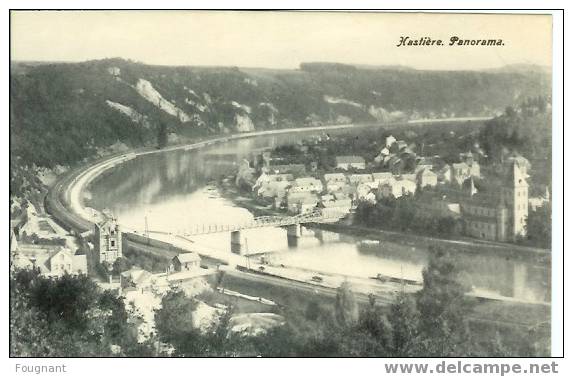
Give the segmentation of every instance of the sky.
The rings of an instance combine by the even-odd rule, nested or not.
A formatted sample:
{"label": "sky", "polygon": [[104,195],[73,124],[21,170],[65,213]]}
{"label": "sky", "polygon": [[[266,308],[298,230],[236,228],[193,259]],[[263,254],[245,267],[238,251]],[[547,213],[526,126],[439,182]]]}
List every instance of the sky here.
{"label": "sky", "polygon": [[[402,65],[420,69],[456,70],[495,68],[510,64],[536,64],[550,67],[552,20],[548,15],[513,15],[393,13],[307,12],[128,11],[11,11],[11,60],[40,61],[81,61],[114,57],[119,57],[150,64],[171,65],[203,65],[282,68],[297,68],[301,62],[316,61],[374,65]],[[453,35],[463,39],[503,39],[504,46],[436,46],[396,47],[402,35],[415,39],[426,37],[448,41]]]}

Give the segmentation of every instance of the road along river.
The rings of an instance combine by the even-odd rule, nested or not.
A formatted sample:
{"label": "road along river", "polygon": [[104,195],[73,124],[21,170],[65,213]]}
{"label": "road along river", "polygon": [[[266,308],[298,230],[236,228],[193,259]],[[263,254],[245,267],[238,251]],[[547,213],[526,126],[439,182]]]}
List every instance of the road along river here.
{"label": "road along river", "polygon": [[[95,165],[79,174],[64,188],[64,199],[75,213],[85,220],[93,221],[93,215],[88,207],[112,210],[124,228],[144,232],[146,221],[148,229],[167,233],[216,224],[241,224],[253,219],[253,215],[247,210],[222,197],[211,182],[236,171],[238,162],[264,149],[295,142],[311,135],[321,133],[320,129],[305,129],[256,133],[243,138],[228,137],[193,145],[176,147],[168,150],[135,152],[114,157]],[[323,286],[337,286],[345,279],[362,284],[377,293],[393,288],[368,278],[380,274],[398,279],[421,281],[423,269],[429,258],[427,245],[410,240],[406,234],[403,241],[368,240],[334,232],[303,229],[302,236],[296,244],[288,241],[285,230],[281,228],[265,228],[242,231],[250,253],[268,253],[271,266],[265,266],[267,272],[307,282],[315,275],[323,276]],[[511,301],[549,304],[550,300],[550,269],[549,264],[528,253],[513,255],[505,253],[474,253],[458,252],[456,257],[463,269],[463,278],[472,286],[474,295]],[[193,249],[203,254],[227,260],[232,264],[257,265],[257,261],[230,253],[230,234],[224,233],[196,236],[189,240],[151,232],[152,237],[168,241],[180,247]],[[328,132],[347,132],[340,126],[338,131],[329,127]]]}

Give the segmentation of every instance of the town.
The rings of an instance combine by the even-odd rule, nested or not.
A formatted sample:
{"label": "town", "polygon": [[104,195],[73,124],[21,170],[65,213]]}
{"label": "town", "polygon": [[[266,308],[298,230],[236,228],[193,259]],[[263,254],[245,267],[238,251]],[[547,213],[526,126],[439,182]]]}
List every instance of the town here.
{"label": "town", "polygon": [[[398,140],[390,134],[383,138],[382,149],[370,160],[354,155],[331,155],[326,151],[332,137],[325,135],[275,151],[265,151],[250,161],[244,161],[237,174],[237,183],[246,182],[260,203],[269,203],[273,208],[293,214],[302,214],[321,209],[339,213],[341,217],[353,213],[361,206],[374,205],[379,202],[388,204],[400,198],[414,201],[416,222],[431,218],[440,220],[452,229],[442,235],[451,234],[454,230],[459,234],[490,241],[515,242],[526,237],[526,223],[529,211],[533,211],[550,201],[548,185],[543,196],[529,197],[528,181],[531,165],[527,159],[517,154],[507,156],[503,162],[493,168],[481,169],[477,154],[470,151],[459,153],[457,162],[447,164],[440,155],[426,156],[415,153],[419,149],[414,141]],[[283,163],[297,158],[301,163]],[[307,156],[319,156],[315,160]],[[332,164],[325,161],[333,159]]]}

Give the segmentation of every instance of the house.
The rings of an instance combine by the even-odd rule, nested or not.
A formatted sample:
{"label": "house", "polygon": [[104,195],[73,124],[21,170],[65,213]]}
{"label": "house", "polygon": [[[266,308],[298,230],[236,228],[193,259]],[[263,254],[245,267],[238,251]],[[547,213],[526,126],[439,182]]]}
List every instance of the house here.
{"label": "house", "polygon": [[385,138],[385,144],[386,148],[388,148],[390,147],[397,141],[396,138],[391,135],[390,135]]}
{"label": "house", "polygon": [[59,246],[51,246],[27,245],[20,247],[11,257],[11,268],[30,269],[37,269],[42,276],[62,276],[66,274],[76,275],[77,274],[87,274],[87,262],[86,255],[76,255],[69,249]]}
{"label": "house", "polygon": [[402,174],[400,175],[401,179],[410,181],[416,183],[417,183],[417,174]]}
{"label": "house", "polygon": [[11,226],[10,230],[10,234],[9,245],[10,254],[15,253],[18,249],[18,243],[17,238],[15,234],[14,230]]}
{"label": "house", "polygon": [[436,186],[438,181],[438,177],[436,173],[435,173],[429,169],[423,169],[418,172],[417,177],[417,181],[418,185],[422,188],[427,186],[434,187]]}
{"label": "house", "polygon": [[312,212],[316,207],[319,202],[318,196],[314,193],[308,192],[289,192],[287,195],[287,208],[290,213],[295,214],[300,214]]}
{"label": "house", "polygon": [[407,143],[403,140],[397,140],[390,148],[390,152],[395,153],[401,152],[402,151],[408,148],[408,143]]}
{"label": "house", "polygon": [[71,252],[67,249],[62,248],[51,255],[46,261],[46,265],[49,270],[49,275],[61,276],[67,273],[71,273],[73,270],[73,260]]}
{"label": "house", "polygon": [[99,263],[106,262],[112,264],[117,258],[122,257],[122,236],[120,228],[116,218],[108,212],[104,212],[102,221],[95,224],[95,230],[94,235],[95,239],[94,244],[94,250],[96,262]]}
{"label": "house", "polygon": [[280,165],[273,165],[269,166],[269,170],[273,173],[278,174],[282,174],[289,173],[295,176],[302,176],[306,174],[306,169],[304,164],[282,164]]}
{"label": "house", "polygon": [[452,164],[453,178],[457,183],[461,185],[467,178],[472,177],[481,177],[480,165],[472,159],[466,158],[466,161],[469,161],[471,163],[465,162],[456,163]]}
{"label": "house", "polygon": [[323,195],[318,206],[318,207],[323,209],[323,211],[327,216],[334,215],[342,216],[350,212],[352,205],[352,200],[345,195],[339,193],[334,195]]}
{"label": "house", "polygon": [[193,252],[189,252],[187,253],[182,253],[176,256],[172,259],[168,268],[170,272],[176,272],[187,271],[193,269],[200,268],[201,258],[197,253]]}
{"label": "house", "polygon": [[336,156],[336,168],[347,170],[352,169],[350,168],[362,170],[366,168],[366,164],[364,158],[357,156]]}
{"label": "house", "polygon": [[469,152],[462,152],[460,153],[459,154],[459,161],[467,164],[470,165],[474,162],[474,158],[473,153]]}
{"label": "house", "polygon": [[437,177],[438,177],[438,181],[444,183],[448,183],[452,182],[453,178],[453,169],[448,163],[441,168],[436,171]]}
{"label": "house", "polygon": [[393,177],[392,173],[390,172],[379,172],[375,173],[372,173],[372,178],[373,182],[377,183],[378,185],[383,182]]}
{"label": "house", "polygon": [[470,175],[476,177],[480,177],[480,166],[478,162],[474,159],[474,155],[470,152],[465,152],[467,153],[461,153],[459,154],[460,162],[466,163],[469,166],[470,170]]}
{"label": "house", "polygon": [[145,270],[137,268],[132,268],[131,270],[125,271],[120,274],[120,284],[122,289],[130,288],[141,289],[145,289],[150,287],[153,283],[153,275],[149,272]]}
{"label": "house", "polygon": [[363,200],[372,190],[371,186],[365,183],[359,183],[356,188],[356,199],[361,200]]}
{"label": "house", "polygon": [[374,159],[374,161],[378,164],[384,163],[383,162],[385,157],[389,156],[390,154],[390,150],[386,147],[384,147],[380,152]]}
{"label": "house", "polygon": [[416,166],[414,173],[416,174],[423,170],[433,170],[433,164],[425,163],[418,163]]}
{"label": "house", "polygon": [[347,178],[345,174],[341,173],[327,173],[329,174],[325,174],[324,177],[325,182],[345,183],[347,182]]}
{"label": "house", "polygon": [[296,178],[289,192],[310,192],[319,193],[323,191],[323,186],[322,182],[318,179],[311,177],[305,177],[301,178]]}
{"label": "house", "polygon": [[468,178],[470,177],[470,167],[464,162],[460,162],[462,163],[452,163],[453,180],[459,184],[460,185]]}
{"label": "house", "polygon": [[409,194],[414,194],[417,188],[416,183],[410,180],[402,179],[397,180],[393,178],[379,185],[379,194],[383,197],[391,197],[398,198],[404,195]]}
{"label": "house", "polygon": [[353,185],[358,185],[362,183],[374,182],[373,181],[373,179],[372,174],[353,174],[349,176],[349,183]]}
{"label": "house", "polygon": [[257,195],[264,198],[273,198],[277,197],[284,198],[288,190],[292,184],[290,181],[271,181],[262,185],[257,191]]}
{"label": "house", "polygon": [[347,184],[347,177],[342,173],[333,173],[329,174],[324,174],[324,178],[326,185],[326,192],[331,193],[341,191]]}

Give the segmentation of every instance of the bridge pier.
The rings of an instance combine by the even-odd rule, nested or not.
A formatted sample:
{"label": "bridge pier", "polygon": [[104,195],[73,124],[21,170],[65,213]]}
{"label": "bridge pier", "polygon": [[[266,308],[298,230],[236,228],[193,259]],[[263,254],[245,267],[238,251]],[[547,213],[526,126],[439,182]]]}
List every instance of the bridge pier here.
{"label": "bridge pier", "polygon": [[301,226],[299,223],[295,223],[287,226],[287,236],[289,237],[293,237],[300,238],[301,236]]}
{"label": "bridge pier", "polygon": [[301,228],[300,224],[291,224],[286,227],[287,229],[287,243],[289,248],[296,248],[298,245],[298,240],[301,236]]}
{"label": "bridge pier", "polygon": [[234,253],[238,254],[242,254],[241,232],[240,230],[236,230],[231,232],[231,251]]}
{"label": "bridge pier", "polygon": [[319,240],[321,244],[324,243],[324,237],[322,229],[314,229],[314,234],[315,238]]}

